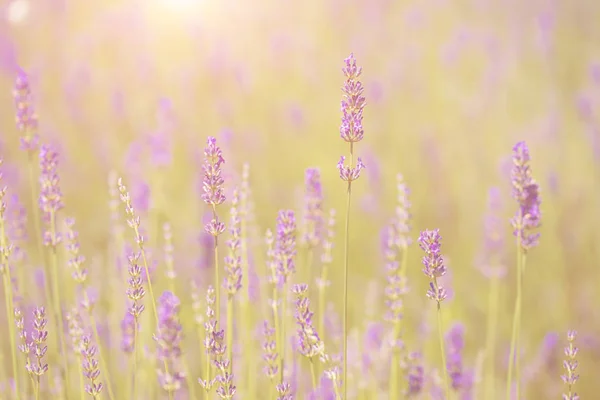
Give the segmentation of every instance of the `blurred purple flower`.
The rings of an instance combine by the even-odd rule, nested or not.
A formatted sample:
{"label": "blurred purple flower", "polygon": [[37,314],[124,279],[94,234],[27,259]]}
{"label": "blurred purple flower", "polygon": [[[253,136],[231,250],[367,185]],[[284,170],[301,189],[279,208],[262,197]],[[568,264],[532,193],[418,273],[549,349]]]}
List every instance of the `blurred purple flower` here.
{"label": "blurred purple flower", "polygon": [[518,239],[520,245],[525,252],[538,244],[540,233],[531,233],[532,230],[539,228],[541,221],[539,186],[531,175],[529,150],[525,142],[518,142],[513,149],[513,167],[511,171],[511,181],[513,189],[513,198],[519,203],[519,208],[516,215],[511,221],[515,235]]}

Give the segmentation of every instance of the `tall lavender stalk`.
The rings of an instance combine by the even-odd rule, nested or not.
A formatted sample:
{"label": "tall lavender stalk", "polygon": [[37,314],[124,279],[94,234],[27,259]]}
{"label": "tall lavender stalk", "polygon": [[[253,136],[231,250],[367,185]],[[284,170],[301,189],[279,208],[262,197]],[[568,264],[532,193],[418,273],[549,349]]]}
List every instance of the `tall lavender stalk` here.
{"label": "tall lavender stalk", "polygon": [[34,329],[31,335],[31,340],[30,349],[34,354],[35,360],[33,363],[29,358],[27,362],[26,368],[31,378],[34,382],[34,387],[35,399],[39,400],[40,392],[40,379],[48,370],[48,364],[43,360],[47,351],[47,347],[46,343],[48,332],[46,329],[47,321],[44,307],[39,307],[34,310],[34,323],[33,325]]}
{"label": "tall lavender stalk", "polygon": [[483,243],[481,257],[478,261],[478,265],[482,272],[489,280],[490,284],[488,296],[488,303],[486,335],[486,368],[484,390],[486,399],[490,399],[494,398],[495,386],[495,350],[498,316],[499,288],[499,282],[501,278],[505,273],[504,256],[504,247],[503,226],[504,222],[500,214],[500,192],[498,188],[493,188],[489,190],[488,199],[488,209],[484,219]]}
{"label": "tall lavender stalk", "polygon": [[304,208],[302,217],[303,229],[301,241],[306,250],[306,260],[305,269],[310,279],[312,272],[314,254],[314,250],[320,245],[323,235],[324,218],[323,213],[323,195],[320,171],[318,168],[308,168],[305,172],[305,185]]}
{"label": "tall lavender stalk", "polygon": [[163,364],[168,366],[164,371],[158,370],[159,382],[163,390],[168,393],[169,399],[173,398],[175,392],[181,389],[182,383],[184,379],[184,375],[178,370],[178,366],[181,355],[182,327],[179,321],[179,316],[180,300],[171,292],[167,291],[162,294],[159,300],[159,324],[154,339],[156,340],[158,349],[157,354],[157,358],[163,361]]}
{"label": "tall lavender stalk", "polygon": [[70,256],[68,264],[72,271],[72,277],[80,287],[83,297],[81,304],[86,311],[88,315],[90,322],[94,339],[97,344],[97,350],[99,355],[101,366],[105,372],[109,398],[115,400],[110,381],[110,375],[108,366],[102,353],[100,338],[98,333],[97,324],[93,311],[94,303],[88,294],[87,281],[87,270],[84,265],[86,259],[80,252],[80,245],[78,236],[78,232],[74,230],[75,219],[71,218],[65,219],[66,233],[65,247]]}
{"label": "tall lavender stalk", "polygon": [[529,149],[525,142],[518,142],[513,149],[513,167],[511,171],[512,194],[519,206],[515,216],[511,219],[517,246],[517,293],[513,320],[506,393],[506,399],[510,400],[512,382],[513,362],[515,366],[516,384],[516,399],[520,399],[520,353],[519,340],[522,312],[522,281],[526,263],[526,257],[529,250],[538,244],[540,233],[531,232],[540,227],[541,221],[539,186],[531,174]]}
{"label": "tall lavender stalk", "polygon": [[563,366],[565,370],[565,374],[561,377],[567,388],[567,393],[563,393],[563,400],[578,400],[579,398],[578,394],[573,391],[573,385],[579,380],[579,376],[576,372],[578,365],[576,358],[578,352],[578,348],[574,344],[577,332],[570,330],[567,335],[568,344],[564,351],[566,359],[563,363]]}
{"label": "tall lavender stalk", "polygon": [[103,388],[103,384],[99,380],[100,373],[99,364],[95,357],[97,349],[92,343],[90,335],[83,335],[81,343],[81,351],[83,358],[83,368],[85,377],[88,378],[89,382],[86,386],[86,391],[94,400],[98,399]]}
{"label": "tall lavender stalk", "polygon": [[[40,263],[44,261],[44,253],[42,243],[42,231],[40,221],[40,212],[37,201],[38,191],[35,167],[36,167],[36,158],[39,147],[38,124],[38,117],[34,107],[34,102],[28,75],[23,71],[19,71],[15,83],[13,91],[13,95],[16,112],[16,126],[21,136],[20,141],[20,147],[27,155],[28,172],[31,206],[35,232],[34,238]],[[51,296],[47,279],[45,285],[46,296]]]}
{"label": "tall lavender stalk", "polygon": [[358,179],[364,166],[359,156],[355,167],[354,162],[354,144],[362,140],[364,135],[362,124],[363,112],[366,101],[363,95],[364,87],[358,79],[362,71],[362,67],[357,67],[353,54],[348,57],[344,60],[345,66],[342,70],[346,78],[343,88],[343,97],[341,103],[342,117],[340,129],[340,137],[350,144],[350,165],[345,165],[346,157],[342,156],[337,165],[341,179],[347,183],[347,197],[345,231],[344,283],[343,296],[343,329],[344,333],[343,344],[343,398],[347,398],[347,364],[348,308],[348,286],[349,264],[349,228],[352,182]]}
{"label": "tall lavender stalk", "polygon": [[324,353],[324,344],[315,330],[312,321],[313,313],[310,309],[310,301],[307,294],[308,290],[308,285],[304,284],[298,284],[293,286],[292,290],[296,297],[296,309],[295,316],[298,327],[297,332],[298,336],[299,352],[304,356],[308,358],[310,365],[312,384],[313,390],[317,390],[317,377],[314,362],[315,357],[320,356]]}
{"label": "tall lavender stalk", "polygon": [[[282,298],[281,314],[280,351],[280,372],[281,378],[280,383],[284,382],[284,372],[286,349],[286,337],[288,318],[287,319],[288,305],[288,289],[291,275],[295,273],[296,239],[296,220],[294,211],[290,210],[280,210],[277,217],[277,233],[274,250],[275,274],[276,279],[275,284],[283,289]],[[277,297],[273,300],[277,303]]]}
{"label": "tall lavender stalk", "polygon": [[64,207],[62,199],[62,193],[59,185],[60,179],[57,171],[58,163],[58,153],[54,148],[48,145],[43,145],[40,150],[39,154],[40,168],[40,185],[39,206],[42,211],[46,229],[43,235],[43,244],[50,249],[50,260],[51,274],[45,278],[52,280],[53,297],[53,309],[57,331],[57,336],[62,356],[63,368],[62,372],[65,380],[65,388],[69,388],[69,379],[67,355],[63,327],[63,317],[60,299],[58,260],[58,244],[63,240],[57,228],[57,213]]}
{"label": "tall lavender stalk", "polygon": [[[139,252],[128,255],[128,264],[129,262],[128,273],[129,273],[127,295],[131,302],[127,312],[131,319],[126,316],[123,322],[126,333],[126,337],[124,341],[125,346],[123,346],[126,352],[130,351],[133,352],[132,385],[132,390],[133,398],[137,399],[137,374],[138,344],[139,318],[146,307],[141,302],[145,294],[145,290],[143,286],[141,274],[142,270],[139,264],[140,253]],[[129,332],[133,324],[133,337],[129,337]]]}
{"label": "tall lavender stalk", "polygon": [[[16,340],[14,314],[13,295],[11,272],[9,262],[9,258],[12,252],[12,247],[9,243],[6,233],[5,221],[6,203],[4,200],[6,193],[6,187],[2,187],[2,172],[0,169],[0,273],[2,276],[5,295],[6,315],[8,322],[8,327],[11,351],[11,357],[14,381],[16,397],[18,400],[20,396],[19,387],[19,381]],[[0,167],[2,166],[3,160],[0,158]]]}
{"label": "tall lavender stalk", "polygon": [[232,367],[233,363],[232,355],[233,343],[233,336],[234,298],[241,288],[242,275],[241,258],[239,254],[240,242],[240,229],[239,204],[239,192],[235,188],[232,199],[232,205],[230,211],[230,232],[231,236],[227,243],[229,249],[229,253],[225,259],[225,270],[227,274],[225,285],[227,293],[227,315],[226,340],[228,352],[227,357]]}
{"label": "tall lavender stalk", "polygon": [[203,177],[203,191],[202,198],[205,203],[211,207],[212,211],[212,219],[205,227],[205,231],[214,237],[215,288],[216,302],[216,320],[220,322],[220,289],[221,283],[219,277],[219,270],[218,263],[219,259],[218,252],[218,236],[224,232],[225,228],[225,224],[219,221],[218,216],[216,211],[216,207],[225,201],[224,188],[223,189],[224,182],[222,175],[221,166],[224,162],[221,149],[217,146],[215,137],[209,137],[207,140],[207,145],[204,150]]}
{"label": "tall lavender stalk", "polygon": [[437,308],[438,332],[439,337],[442,365],[446,394],[446,398],[450,398],[450,387],[448,375],[443,334],[443,329],[441,313],[441,302],[446,299],[447,295],[446,289],[439,284],[438,279],[445,275],[446,271],[446,267],[441,252],[441,237],[438,229],[434,230],[428,230],[422,231],[419,237],[419,244],[425,255],[422,260],[424,267],[423,271],[430,279],[430,286],[427,292],[427,297],[437,302]]}
{"label": "tall lavender stalk", "polygon": [[395,214],[388,228],[384,254],[386,259],[387,283],[385,290],[387,311],[385,318],[392,326],[392,334],[391,341],[392,353],[390,369],[390,384],[389,388],[391,399],[395,399],[400,395],[399,384],[399,367],[403,345],[402,341],[403,297],[408,291],[406,274],[408,246],[412,243],[409,236],[410,228],[410,202],[408,198],[408,189],[401,174],[397,174],[397,203]]}

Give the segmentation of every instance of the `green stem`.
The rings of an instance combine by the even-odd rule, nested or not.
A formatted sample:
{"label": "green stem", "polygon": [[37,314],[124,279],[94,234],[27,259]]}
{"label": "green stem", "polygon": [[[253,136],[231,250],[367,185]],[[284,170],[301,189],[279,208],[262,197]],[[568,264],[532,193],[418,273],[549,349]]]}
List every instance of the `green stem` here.
{"label": "green stem", "polygon": [[40,384],[40,378],[38,375],[36,380],[35,387],[35,400],[39,400]]}
{"label": "green stem", "polygon": [[281,384],[284,380],[285,358],[287,349],[287,344],[286,335],[288,320],[287,316],[288,304],[289,297],[288,296],[288,287],[289,283],[286,281],[283,285],[283,290],[281,312],[281,340],[280,344],[281,348],[280,358],[281,364]]}
{"label": "green stem", "polygon": [[488,313],[487,326],[486,345],[487,367],[488,365],[485,381],[485,399],[490,400],[494,398],[495,386],[495,349],[497,325],[499,294],[499,281],[497,276],[492,276],[490,283],[490,290],[488,296]]}
{"label": "green stem", "polygon": [[17,347],[16,343],[15,326],[14,313],[13,296],[11,274],[10,267],[7,259],[5,258],[4,253],[7,249],[7,242],[5,232],[4,217],[0,215],[0,251],[4,252],[1,256],[2,260],[0,264],[0,270],[2,270],[4,286],[6,307],[6,313],[9,332],[14,382],[16,397],[18,400],[20,395],[19,388],[19,381],[18,364],[16,351]]}
{"label": "green stem", "polygon": [[446,398],[450,400],[450,387],[447,369],[445,350],[444,342],[443,337],[443,326],[441,312],[441,307],[438,301],[437,308],[438,332],[442,362],[442,368],[445,385],[446,394]]}
{"label": "green stem", "polygon": [[[109,396],[110,400],[114,400],[115,399],[111,383],[111,379],[108,365],[104,358],[102,348],[95,318],[90,309],[90,322],[92,327],[94,338],[97,344],[99,356],[103,374],[105,378],[105,382]],[[89,305],[89,300],[86,292],[85,296],[86,302]]]}
{"label": "green stem", "polygon": [[346,211],[345,234],[344,269],[343,303],[343,365],[343,398],[347,400],[347,357],[348,351],[347,347],[348,337],[348,280],[349,258],[349,223],[350,217],[351,195],[351,181],[349,181],[347,191],[347,204]]}
{"label": "green stem", "polygon": [[62,354],[63,370],[63,377],[65,380],[64,393],[66,398],[68,399],[68,392],[70,387],[69,382],[69,375],[67,355],[63,325],[63,318],[60,298],[59,279],[57,250],[55,244],[57,235],[56,224],[56,214],[52,210],[50,213],[50,230],[53,242],[51,245],[51,276],[54,294],[53,298],[54,302],[54,311],[58,333],[58,337]]}
{"label": "green stem", "polygon": [[316,390],[318,385],[317,384],[317,379],[316,375],[315,366],[312,358],[313,357],[309,358],[310,364],[311,374],[312,384],[313,390]]}
{"label": "green stem", "polygon": [[[398,388],[399,384],[398,379],[399,371],[398,373],[399,355],[400,357],[399,350],[395,345],[394,347],[391,359],[390,372],[389,380],[390,384],[389,387],[389,392],[390,400],[397,400],[400,394]],[[393,328],[394,333],[393,340],[396,340],[399,334],[400,328],[400,322],[396,321]]]}
{"label": "green stem", "polygon": [[133,367],[132,376],[133,396],[133,400],[137,400],[137,362],[138,354],[137,356],[138,340],[138,320],[137,315],[134,319],[134,336],[133,359]]}
{"label": "green stem", "polygon": [[[240,241],[241,251],[242,283],[243,293],[241,304],[242,325],[244,328],[244,332],[252,332],[252,319],[251,310],[249,306],[250,302],[249,262],[248,264],[249,257],[247,239],[247,205],[245,200],[242,200],[241,209],[245,211],[241,219],[241,243]],[[256,374],[256,369],[250,363],[250,361],[255,359],[254,352],[254,346],[249,346],[247,350],[248,352],[247,379],[247,395],[251,398],[255,395]]]}
{"label": "green stem", "polygon": [[521,393],[520,383],[521,381],[520,345],[521,333],[522,311],[523,289],[522,291],[523,282],[523,278],[526,261],[526,254],[523,252],[521,252],[521,259],[520,263],[521,267],[519,273],[518,292],[519,290],[518,303],[518,317],[517,321],[516,344],[515,370],[516,378],[516,399],[519,400]]}
{"label": "green stem", "polygon": [[[517,293],[513,317],[511,341],[509,356],[508,371],[506,393],[506,400],[511,400],[512,378],[513,368],[519,353],[517,344],[520,315],[521,292],[522,268],[521,245],[519,236],[517,238]],[[517,390],[517,400],[519,396]]]}
{"label": "green stem", "polygon": [[227,355],[229,362],[229,372],[231,373],[233,366],[232,348],[233,346],[233,297],[229,294],[227,301],[227,324],[226,337],[227,351]]}
{"label": "green stem", "polygon": [[[350,217],[351,195],[351,181],[349,179],[347,189],[347,201],[346,210],[345,233],[344,266],[343,306],[343,383],[343,398],[347,400],[347,360],[348,350],[347,346],[348,338],[348,281],[349,259],[349,235]],[[350,166],[353,167],[354,162],[353,143],[350,141],[350,158],[351,156]]]}
{"label": "green stem", "polygon": [[78,358],[78,370],[80,389],[80,400],[84,400],[85,398],[85,393],[86,395],[85,388],[84,378],[83,367],[82,365],[83,363],[81,354]]}

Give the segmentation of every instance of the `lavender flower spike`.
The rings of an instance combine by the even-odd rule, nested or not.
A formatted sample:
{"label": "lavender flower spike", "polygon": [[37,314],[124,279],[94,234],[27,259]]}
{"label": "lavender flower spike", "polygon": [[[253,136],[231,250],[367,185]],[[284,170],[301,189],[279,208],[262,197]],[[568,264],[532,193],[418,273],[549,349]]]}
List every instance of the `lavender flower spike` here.
{"label": "lavender flower spike", "polygon": [[182,326],[179,321],[179,316],[180,300],[171,292],[165,291],[159,299],[159,321],[158,332],[154,337],[157,343],[157,358],[162,361],[167,368],[158,372],[159,382],[162,388],[166,391],[170,393],[176,392],[181,388],[184,377],[183,373],[177,371],[178,361],[181,355]]}
{"label": "lavender flower spike", "polygon": [[518,142],[513,149],[513,167],[511,171],[511,182],[513,189],[512,194],[519,204],[519,208],[516,215],[511,221],[514,230],[514,234],[517,238],[521,247],[525,252],[533,247],[537,246],[540,234],[530,232],[540,227],[541,221],[539,186],[531,175],[529,150],[525,142]]}
{"label": "lavender flower spike", "polygon": [[364,88],[362,84],[358,79],[362,72],[362,68],[357,66],[353,53],[349,57],[344,60],[345,66],[342,70],[347,79],[342,89],[344,94],[341,104],[342,116],[342,120],[340,128],[340,135],[343,140],[350,143],[360,142],[363,138],[364,134],[362,123],[363,117],[363,110],[366,103],[365,98],[363,95]]}
{"label": "lavender flower spike", "polygon": [[225,200],[224,189],[223,187],[224,183],[222,176],[221,166],[224,162],[221,149],[216,145],[216,138],[210,136],[207,140],[207,145],[204,150],[204,155],[205,157],[203,167],[204,174],[203,183],[203,190],[202,199],[205,203],[214,207],[214,206],[222,204]]}
{"label": "lavender flower spike", "polygon": [[446,269],[443,258],[441,254],[441,237],[438,228],[434,230],[426,230],[421,233],[418,240],[420,248],[426,253],[422,260],[424,267],[423,271],[431,280],[429,289],[427,293],[427,297],[437,302],[439,308],[439,304],[447,297],[446,291],[436,280],[446,274]]}
{"label": "lavender flower spike", "polygon": [[576,332],[571,330],[567,333],[568,345],[564,351],[567,359],[563,363],[566,373],[561,377],[563,381],[567,386],[568,392],[563,395],[563,400],[578,400],[579,398],[578,394],[573,391],[572,386],[576,383],[580,376],[576,372],[578,365],[576,358],[578,352],[578,348],[574,346],[575,336],[576,338]]}
{"label": "lavender flower spike", "polygon": [[21,134],[21,149],[27,151],[32,152],[36,151],[39,145],[39,138],[37,134],[38,124],[38,118],[33,105],[33,100],[30,87],[29,78],[25,72],[20,71],[15,81],[13,93],[15,109],[16,109],[16,125],[18,130]]}
{"label": "lavender flower spike", "polygon": [[319,245],[323,237],[324,218],[323,213],[323,194],[320,171],[318,168],[308,168],[305,172],[305,189],[304,212],[303,218],[304,228],[302,240],[304,244],[311,248],[315,247]]}

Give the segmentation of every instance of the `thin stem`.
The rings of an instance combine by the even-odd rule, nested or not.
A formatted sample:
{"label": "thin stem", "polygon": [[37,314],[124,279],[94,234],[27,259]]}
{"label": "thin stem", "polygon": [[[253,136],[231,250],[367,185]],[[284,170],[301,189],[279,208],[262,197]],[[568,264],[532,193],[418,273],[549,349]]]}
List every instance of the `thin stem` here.
{"label": "thin stem", "polygon": [[281,340],[280,344],[281,348],[280,358],[281,362],[281,384],[284,380],[285,358],[287,347],[286,333],[288,321],[287,315],[288,307],[288,287],[289,283],[286,281],[283,285],[283,290],[281,312]]}
{"label": "thin stem", "polygon": [[[110,373],[109,371],[110,369],[107,364],[103,355],[101,343],[100,338],[98,333],[97,324],[95,318],[90,310],[89,316],[92,327],[94,338],[97,344],[100,361],[102,369],[105,379],[105,383],[108,391],[109,397],[111,400],[115,399],[111,383]],[[89,304],[89,300],[86,292],[85,295],[86,303]]]}
{"label": "thin stem", "polygon": [[343,304],[343,329],[344,333],[343,338],[343,383],[343,398],[347,400],[347,357],[348,351],[347,347],[348,327],[348,280],[349,258],[349,223],[350,217],[351,195],[351,181],[349,181],[347,191],[347,203],[346,212],[345,233],[344,278],[343,295],[344,299]]}
{"label": "thin stem", "polygon": [[[147,279],[149,292],[152,302],[153,313],[155,318],[155,325],[158,329],[159,325],[159,318],[157,310],[157,304],[153,289],[153,287],[149,270],[147,257],[144,249],[140,241],[139,247],[141,254]],[[141,237],[138,227],[134,225],[134,232],[137,238]],[[168,365],[166,358],[163,363],[165,369],[165,373],[168,375],[169,372]]]}
{"label": "thin stem", "polygon": [[[398,399],[400,394],[399,387],[399,366],[402,349],[398,349],[395,345],[392,357],[390,372],[390,400]],[[398,271],[401,282],[404,282],[406,278],[407,258],[407,246],[403,245],[401,248],[402,254],[401,263]],[[402,320],[399,318],[395,321],[393,330],[394,334],[393,339],[394,341],[398,340],[402,330]]]}
{"label": "thin stem", "polygon": [[35,385],[34,388],[35,386],[34,392],[35,390],[35,400],[39,400],[40,382],[40,378],[41,377],[37,376]]}
{"label": "thin stem", "polygon": [[[241,250],[242,286],[243,293],[242,298],[241,305],[242,325],[245,332],[252,332],[252,317],[251,310],[249,306],[250,302],[249,261],[249,253],[247,240],[247,207],[246,196],[241,196],[241,208],[243,211],[241,221],[241,238],[240,242]],[[247,395],[252,398],[255,394],[256,372],[256,368],[254,368],[249,363],[247,366]],[[247,360],[254,360],[254,346],[248,346],[248,356]]]}
{"label": "thin stem", "polygon": [[[399,398],[398,382],[398,378],[399,372],[398,373],[399,355],[399,350],[395,345],[394,347],[391,360],[389,382],[390,380],[389,390],[390,400],[395,400]],[[393,339],[396,340],[398,336],[400,329],[400,321],[396,321],[393,330],[394,334]]]}
{"label": "thin stem", "polygon": [[138,319],[136,315],[134,318],[134,336],[133,359],[132,383],[133,389],[133,400],[137,400],[137,381],[136,377],[137,369],[137,361],[138,355],[137,357],[138,339]]}
{"label": "thin stem", "polygon": [[[510,400],[511,398],[513,364],[515,364],[515,358],[518,358],[517,353],[518,355],[517,341],[520,315],[521,291],[522,268],[521,245],[520,238],[517,234],[517,293],[513,318],[511,340],[508,368],[506,395],[506,400]],[[518,391],[517,393],[517,400],[518,400]]]}
{"label": "thin stem", "polygon": [[233,366],[232,350],[233,344],[233,296],[229,295],[227,301],[227,326],[226,335],[227,355],[229,362],[229,372],[231,373]]}
{"label": "thin stem", "polygon": [[318,385],[317,386],[317,381],[315,367],[314,362],[312,356],[310,359],[309,357],[311,374],[312,384],[313,390],[316,390]]}
{"label": "thin stem", "polygon": [[[343,398],[347,400],[347,357],[348,353],[347,349],[348,329],[348,281],[349,259],[349,235],[350,217],[351,195],[351,185],[352,181],[348,179],[347,194],[346,216],[345,227],[345,240],[344,261],[344,265],[343,308],[343,383]],[[350,167],[353,168],[354,163],[353,142],[350,142]]]}
{"label": "thin stem", "polygon": [[67,399],[68,397],[68,391],[70,387],[69,382],[69,375],[67,354],[64,335],[62,310],[60,301],[60,297],[58,269],[58,259],[57,250],[55,244],[57,235],[56,224],[56,215],[54,211],[50,211],[50,230],[52,239],[51,250],[51,268],[52,272],[51,276],[54,294],[54,310],[59,339],[63,365],[63,376],[65,380],[64,392]]}
{"label": "thin stem", "polygon": [[518,310],[517,326],[516,347],[515,369],[516,379],[516,396],[517,400],[519,399],[521,394],[520,389],[521,374],[520,361],[520,339],[522,315],[523,283],[523,277],[526,261],[526,254],[523,252],[521,252],[521,256],[518,286],[519,295]]}
{"label": "thin stem", "polygon": [[85,383],[84,377],[82,356],[80,355],[79,354],[78,361],[78,370],[80,389],[80,399],[83,400],[85,399],[85,393],[86,395],[85,388]]}
{"label": "thin stem", "polygon": [[[33,158],[34,153],[28,150],[28,171],[29,175],[31,207],[33,211],[33,217],[35,233],[35,241],[39,259],[45,266],[44,257],[44,253],[42,243],[42,233],[40,221],[40,214],[37,199],[37,181],[35,177],[34,165],[35,165]],[[50,291],[47,282],[45,289],[48,296],[50,296]]]}
{"label": "thin stem", "polygon": [[11,352],[13,373],[16,397],[18,400],[20,395],[19,388],[19,381],[18,364],[16,352],[17,347],[16,343],[15,326],[14,314],[13,295],[11,274],[10,267],[8,260],[4,253],[7,248],[7,242],[5,232],[4,218],[0,215],[0,248],[3,252],[2,256],[2,260],[0,264],[0,270],[2,270],[5,295],[6,313],[8,321]]}
{"label": "thin stem", "polygon": [[280,331],[281,329],[279,325],[279,311],[277,305],[278,296],[277,295],[277,285],[278,284],[274,283],[273,288],[273,314],[275,333],[276,348],[279,349],[279,365],[280,383],[284,382],[283,381],[283,366],[282,347],[280,336]]}
{"label": "thin stem", "polygon": [[442,362],[442,369],[444,378],[446,394],[446,398],[450,400],[450,387],[447,369],[445,350],[444,342],[443,337],[443,328],[440,303],[438,301],[437,308],[438,332]]}
{"label": "thin stem", "polygon": [[485,399],[490,400],[494,398],[495,386],[495,349],[497,325],[499,293],[499,278],[493,275],[490,282],[490,289],[488,297],[488,317],[487,324],[486,347],[487,365],[488,363],[485,386]]}

